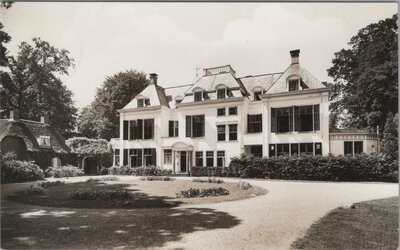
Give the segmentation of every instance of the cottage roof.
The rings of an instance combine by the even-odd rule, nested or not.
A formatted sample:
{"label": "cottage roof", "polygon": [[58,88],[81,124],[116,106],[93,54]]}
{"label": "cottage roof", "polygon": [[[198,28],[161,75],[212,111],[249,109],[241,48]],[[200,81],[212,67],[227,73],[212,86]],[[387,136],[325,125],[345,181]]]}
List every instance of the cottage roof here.
{"label": "cottage roof", "polygon": [[7,136],[19,137],[23,139],[26,145],[28,151],[40,151],[42,147],[38,143],[38,139],[42,136],[50,136],[50,148],[47,147],[46,150],[52,150],[57,153],[69,153],[70,150],[66,144],[64,139],[61,134],[48,124],[44,124],[39,122],[27,120],[16,120],[0,119],[0,142]]}

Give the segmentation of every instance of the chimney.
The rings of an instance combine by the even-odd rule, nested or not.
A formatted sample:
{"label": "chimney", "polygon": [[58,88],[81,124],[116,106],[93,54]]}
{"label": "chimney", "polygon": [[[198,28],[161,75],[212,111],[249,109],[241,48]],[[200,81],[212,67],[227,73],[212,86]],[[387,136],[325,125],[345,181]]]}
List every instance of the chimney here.
{"label": "chimney", "polygon": [[19,110],[17,109],[12,110],[10,111],[10,115],[9,116],[10,120],[12,120],[16,121],[20,119],[19,114]]}
{"label": "chimney", "polygon": [[48,115],[44,115],[42,116],[41,117],[41,123],[47,125],[49,124],[49,116]]}
{"label": "chimney", "polygon": [[154,84],[152,85],[157,85],[157,83],[158,75],[155,73],[151,73],[150,75],[149,73],[150,79],[150,85]]}
{"label": "chimney", "polygon": [[291,59],[291,64],[298,64],[299,62],[299,58],[300,50],[298,49],[296,50],[294,50],[290,51]]}

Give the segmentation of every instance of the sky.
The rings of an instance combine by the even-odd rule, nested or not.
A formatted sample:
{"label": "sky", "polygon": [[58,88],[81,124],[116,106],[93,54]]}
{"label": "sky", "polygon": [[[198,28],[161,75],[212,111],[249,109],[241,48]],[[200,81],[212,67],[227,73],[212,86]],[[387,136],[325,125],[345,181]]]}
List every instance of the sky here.
{"label": "sky", "polygon": [[331,67],[335,52],[347,47],[351,37],[360,29],[371,23],[390,17],[397,12],[397,3],[156,3],[65,3],[40,3],[16,2],[10,9],[0,9],[0,18],[5,30],[13,39],[6,45],[10,55],[17,55],[18,45],[23,41],[31,42],[33,37],[39,37],[57,48],[68,50],[75,61],[75,67],[70,69],[68,76],[62,76],[62,80],[73,93],[76,106],[81,109],[93,101],[97,88],[101,86],[106,77],[122,71],[133,69],[159,75],[159,85],[166,87],[193,83],[197,68],[204,68],[230,64],[236,71],[238,76],[243,76],[284,71],[290,64],[290,50],[300,49],[300,63],[321,81],[333,81],[327,74],[327,69]]}

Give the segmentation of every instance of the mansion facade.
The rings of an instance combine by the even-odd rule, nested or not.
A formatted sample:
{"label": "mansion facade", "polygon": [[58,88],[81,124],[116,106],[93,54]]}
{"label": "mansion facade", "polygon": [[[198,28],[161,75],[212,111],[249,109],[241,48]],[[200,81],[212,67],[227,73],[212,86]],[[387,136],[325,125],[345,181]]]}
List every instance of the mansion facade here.
{"label": "mansion facade", "polygon": [[171,170],[175,173],[189,173],[192,166],[227,166],[232,158],[243,154],[261,157],[270,157],[288,154],[310,153],[315,155],[369,153],[376,152],[378,144],[376,135],[362,131],[329,131],[329,88],[300,65],[299,58],[300,50],[290,51],[291,62],[287,69],[283,72],[241,77],[237,77],[234,69],[229,65],[198,70],[194,84],[165,88],[159,86],[156,74],[150,74],[150,84],[120,111],[120,137],[110,140],[114,151],[114,164],[134,167],[152,165]]}

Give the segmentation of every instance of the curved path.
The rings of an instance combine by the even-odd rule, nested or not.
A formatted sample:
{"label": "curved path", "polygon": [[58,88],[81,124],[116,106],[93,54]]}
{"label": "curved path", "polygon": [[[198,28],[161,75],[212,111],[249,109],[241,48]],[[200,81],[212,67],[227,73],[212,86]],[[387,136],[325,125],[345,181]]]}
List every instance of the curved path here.
{"label": "curved path", "polygon": [[[293,241],[302,236],[313,222],[317,220],[329,211],[340,206],[362,201],[394,196],[398,196],[398,185],[386,183],[346,183],[291,181],[239,179],[226,179],[226,181],[247,181],[254,185],[262,187],[268,190],[268,194],[248,199],[228,202],[186,206],[176,209],[199,208],[212,209],[216,211],[224,212],[240,220],[239,224],[231,228],[207,230],[198,230],[184,234],[178,241],[169,241],[161,248],[173,249],[179,248],[190,249],[288,249]],[[10,184],[2,186],[2,196],[22,188],[28,184]],[[83,181],[89,177],[77,177],[63,180],[69,182]],[[138,177],[122,176],[121,181],[136,179]],[[178,177],[178,179],[189,179],[189,177]]]}

